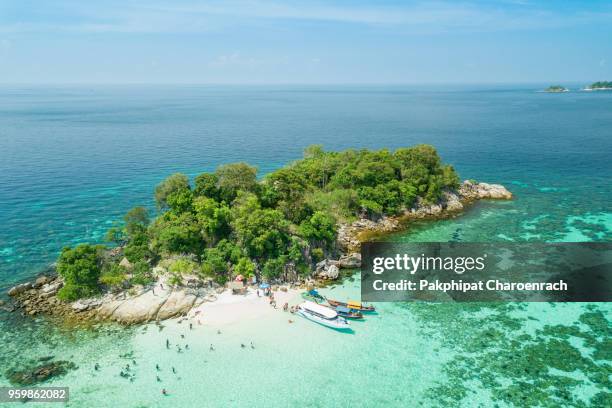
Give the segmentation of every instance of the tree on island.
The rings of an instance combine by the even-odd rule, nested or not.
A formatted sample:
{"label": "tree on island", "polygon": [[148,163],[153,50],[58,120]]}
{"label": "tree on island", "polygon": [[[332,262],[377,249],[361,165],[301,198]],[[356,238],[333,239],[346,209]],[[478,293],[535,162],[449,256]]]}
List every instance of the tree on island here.
{"label": "tree on island", "polygon": [[[375,218],[397,215],[419,203],[437,203],[445,190],[457,189],[459,178],[452,166],[444,165],[434,148],[426,144],[392,151],[385,149],[374,151],[363,149],[328,153],[319,146],[310,146],[305,150],[304,158],[268,174],[258,181],[256,168],[244,163],[220,165],[214,173],[204,173],[195,177],[193,189],[186,175],[176,173],[161,182],[155,189],[155,201],[161,213],[151,221],[144,207],[136,207],[125,215],[123,229],[116,227],[108,233],[112,241],[122,246],[122,252],[132,265],[130,283],[145,284],[153,279],[151,268],[162,262],[178,284],[187,272],[211,278],[222,284],[236,275],[263,277],[269,279],[280,277],[290,269],[306,276],[318,260],[337,255],[336,241],[338,225],[362,217]],[[127,275],[125,270],[116,266],[121,257],[102,257],[95,246],[79,246],[62,252],[58,261],[58,271],[65,278],[66,286],[61,296],[68,300],[97,293],[99,284],[110,286],[126,283]]]}
{"label": "tree on island", "polygon": [[594,83],[593,83],[589,86],[586,88],[592,90],[603,89],[605,90],[612,89],[612,81],[599,81]]}
{"label": "tree on island", "polygon": [[104,247],[85,244],[80,244],[74,248],[66,247],[63,249],[58,259],[56,268],[58,273],[64,280],[64,285],[57,294],[60,299],[72,301],[80,298],[94,295],[100,292],[98,285],[101,272],[102,257],[101,253]]}
{"label": "tree on island", "polygon": [[545,89],[545,92],[564,92],[568,91],[568,89],[560,85],[552,85]]}

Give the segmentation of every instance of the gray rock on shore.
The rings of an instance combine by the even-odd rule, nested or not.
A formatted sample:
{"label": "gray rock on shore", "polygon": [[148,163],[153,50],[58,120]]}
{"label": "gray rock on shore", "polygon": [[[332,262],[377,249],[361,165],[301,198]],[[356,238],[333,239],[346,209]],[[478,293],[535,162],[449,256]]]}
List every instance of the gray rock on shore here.
{"label": "gray rock on shore", "polygon": [[341,268],[350,269],[360,268],[362,260],[360,253],[352,253],[343,256],[342,255],[338,261],[337,266]]}
{"label": "gray rock on shore", "polygon": [[27,283],[20,284],[15,286],[10,289],[9,288],[8,294],[9,296],[14,297],[19,295],[32,288],[32,283],[30,282],[25,282]]}
{"label": "gray rock on shore", "polygon": [[339,269],[337,265],[338,261],[335,261],[326,259],[319,262],[316,266],[315,275],[322,279],[336,279],[339,275]]}
{"label": "gray rock on shore", "polygon": [[503,186],[498,184],[479,183],[467,180],[462,183],[459,189],[459,192],[463,198],[471,200],[478,199],[512,199],[512,193]]}
{"label": "gray rock on shore", "polygon": [[192,294],[188,294],[182,290],[172,292],[165,302],[160,308],[157,314],[157,320],[163,320],[180,315],[186,314],[193,306],[196,300],[196,296]]}
{"label": "gray rock on shore", "polygon": [[111,318],[121,323],[130,324],[139,323],[154,320],[157,316],[158,311],[165,302],[167,298],[154,294],[153,291],[148,291],[138,296],[124,301],[113,311]]}

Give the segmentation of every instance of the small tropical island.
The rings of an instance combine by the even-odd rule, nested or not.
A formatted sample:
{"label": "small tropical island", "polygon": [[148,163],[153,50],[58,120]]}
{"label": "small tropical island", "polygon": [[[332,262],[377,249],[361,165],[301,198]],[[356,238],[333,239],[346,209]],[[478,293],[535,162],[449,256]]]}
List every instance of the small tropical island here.
{"label": "small tropical island", "polygon": [[553,93],[558,93],[569,92],[569,89],[564,87],[560,85],[552,85],[545,89],[544,92]]}
{"label": "small tropical island", "polygon": [[612,81],[599,81],[593,83],[585,88],[585,90],[590,91],[611,90],[612,90]]}
{"label": "small tropical island", "polygon": [[163,320],[188,314],[207,302],[213,302],[227,293],[253,292],[263,283],[279,293],[313,288],[321,283],[342,277],[341,269],[352,269],[361,267],[360,243],[375,233],[386,233],[404,228],[407,220],[427,218],[437,219],[458,213],[470,202],[481,199],[512,199],[512,194],[501,185],[461,181],[453,166],[443,164],[434,146],[420,145],[394,150],[349,150],[328,153],[318,144],[305,149],[303,158],[258,179],[256,168],[244,162],[221,165],[213,172],[201,173],[191,182],[185,174],[177,173],[169,176],[155,188],[156,217],[152,218],[145,207],[136,207],[127,212],[121,222],[109,229],[105,239],[109,245],[82,244],[62,249],[55,265],[32,282],[26,282],[9,289],[9,295],[14,299],[9,310],[32,316],[45,315],[79,321],[108,320],[129,324]]}

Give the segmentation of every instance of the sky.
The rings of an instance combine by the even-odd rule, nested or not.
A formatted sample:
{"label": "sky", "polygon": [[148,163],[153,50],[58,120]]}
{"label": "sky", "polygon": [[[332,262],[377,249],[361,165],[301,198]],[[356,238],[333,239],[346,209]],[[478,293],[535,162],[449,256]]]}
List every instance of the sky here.
{"label": "sky", "polygon": [[228,0],[220,1],[162,0],[0,0],[0,84],[120,84],[137,83],[160,84],[304,84],[555,83],[589,83],[599,80],[612,80],[612,1],[540,1],[520,0],[410,1]]}

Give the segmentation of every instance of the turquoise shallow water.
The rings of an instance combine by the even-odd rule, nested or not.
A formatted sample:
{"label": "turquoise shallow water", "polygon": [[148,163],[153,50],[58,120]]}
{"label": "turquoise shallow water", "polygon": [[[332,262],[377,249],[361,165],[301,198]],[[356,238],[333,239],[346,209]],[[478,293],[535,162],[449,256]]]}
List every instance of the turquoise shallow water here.
{"label": "turquoise shallow water", "polygon": [[[54,259],[62,244],[99,240],[108,226],[132,205],[150,203],[154,185],[173,170],[195,174],[227,161],[248,160],[266,172],[298,157],[304,146],[321,142],[328,148],[403,146],[423,142],[436,145],[446,161],[453,163],[463,177],[503,183],[516,194],[512,202],[480,202],[459,218],[417,225],[391,239],[413,241],[503,241],[609,241],[612,237],[611,212],[612,93],[576,93],[553,95],[533,92],[540,86],[448,89],[355,87],[261,87],[3,88],[0,95],[0,288],[26,278]],[[71,385],[72,406],[273,406],[454,406],[610,406],[610,306],[606,304],[430,305],[380,304],[380,314],[355,325],[355,335],[344,335],[300,320],[289,326],[282,311],[267,321],[247,322],[225,328],[219,339],[214,327],[204,327],[186,335],[192,351],[181,354],[164,350],[165,338],[178,339],[185,327],[169,322],[161,332],[155,325],[130,330],[106,327],[91,331],[69,330],[0,313],[0,367],[8,367],[51,354],[75,362],[79,368],[51,385]],[[356,280],[327,291],[337,297],[357,296],[359,290]],[[119,377],[119,370],[134,357],[137,363],[134,383]],[[240,342],[255,341],[256,350],[241,350]],[[161,384],[155,380],[154,362],[162,366]],[[161,398],[160,387],[170,389],[172,396]],[[211,356],[208,346],[213,340],[217,349]],[[169,374],[171,365],[177,367],[177,377]],[[100,372],[93,371],[95,361],[103,366]],[[0,371],[0,385],[7,383]]]}
{"label": "turquoise shallow water", "polygon": [[515,239],[543,240],[552,234],[561,239],[609,239],[611,182],[612,122],[612,92],[552,94],[535,92],[541,85],[458,88],[392,87],[136,87],[0,88],[0,283],[0,287],[28,277],[53,260],[62,246],[82,241],[99,241],[111,224],[133,205],[150,205],[154,185],[175,170],[194,175],[226,162],[245,160],[258,166],[262,174],[299,157],[305,146],[320,142],[328,149],[397,147],[429,142],[438,148],[445,161],[454,164],[462,177],[504,183],[516,193],[517,199],[502,213],[504,230]]}

